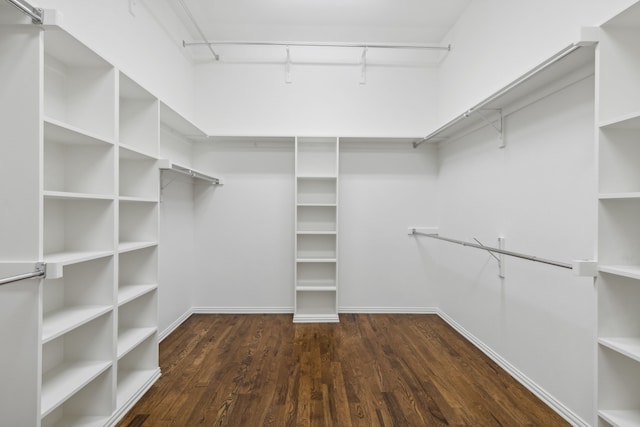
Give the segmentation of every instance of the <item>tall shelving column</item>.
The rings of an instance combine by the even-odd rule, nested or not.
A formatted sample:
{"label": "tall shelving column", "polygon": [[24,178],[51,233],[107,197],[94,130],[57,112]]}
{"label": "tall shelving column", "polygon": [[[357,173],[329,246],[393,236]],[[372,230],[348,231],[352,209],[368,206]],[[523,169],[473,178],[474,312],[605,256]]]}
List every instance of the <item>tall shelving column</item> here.
{"label": "tall shelving column", "polygon": [[338,138],[306,137],[297,137],[295,143],[295,226],[294,301],[295,305],[293,321],[297,323],[314,322],[338,322],[337,302],[338,296],[338,196],[339,142]]}
{"label": "tall shelving column", "polygon": [[160,375],[158,356],[158,263],[159,203],[160,173],[158,169],[159,133],[159,102],[156,98],[125,75],[119,72],[119,98],[118,243],[116,303],[117,307],[116,350],[116,419],[130,408]]}
{"label": "tall shelving column", "polygon": [[117,78],[113,67],[64,31],[51,29],[43,33],[43,61],[33,67],[43,66],[42,203],[43,207],[42,252],[44,263],[62,266],[63,278],[44,280],[42,288],[42,301],[40,414],[42,427],[104,425],[114,411],[114,306],[116,214],[116,97],[115,93]]}
{"label": "tall shelving column", "polygon": [[640,311],[637,306],[640,301],[640,50],[637,45],[640,38],[640,4],[637,3],[602,26],[598,60],[599,102],[598,106],[599,126],[598,132],[599,156],[599,254],[600,273],[597,284],[598,300],[598,422],[600,426],[640,426]]}

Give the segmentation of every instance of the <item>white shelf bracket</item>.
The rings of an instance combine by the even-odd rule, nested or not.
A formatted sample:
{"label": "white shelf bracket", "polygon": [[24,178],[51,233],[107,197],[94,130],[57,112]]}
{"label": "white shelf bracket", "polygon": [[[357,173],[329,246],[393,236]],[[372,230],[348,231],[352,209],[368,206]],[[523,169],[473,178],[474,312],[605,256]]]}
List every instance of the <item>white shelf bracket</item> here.
{"label": "white shelf bracket", "polygon": [[501,109],[484,109],[484,111],[490,111],[498,113],[498,120],[491,120],[486,116],[482,114],[479,110],[473,112],[476,114],[485,122],[491,126],[499,135],[499,148],[504,148],[505,144],[503,130],[503,114]]}
{"label": "white shelf bracket", "polygon": [[365,85],[366,83],[367,58],[366,56],[368,51],[368,47],[364,47],[361,58],[361,74],[359,84],[361,85]]}
{"label": "white shelf bracket", "polygon": [[291,74],[291,58],[290,49],[288,45],[286,48],[286,54],[285,75],[285,82],[286,84],[290,84],[292,83]]}
{"label": "white shelf bracket", "polygon": [[[502,279],[506,278],[505,277],[504,266],[504,254],[498,254],[499,261],[499,271],[498,276]],[[503,237],[498,237],[498,248],[501,250],[505,250],[505,238]]]}

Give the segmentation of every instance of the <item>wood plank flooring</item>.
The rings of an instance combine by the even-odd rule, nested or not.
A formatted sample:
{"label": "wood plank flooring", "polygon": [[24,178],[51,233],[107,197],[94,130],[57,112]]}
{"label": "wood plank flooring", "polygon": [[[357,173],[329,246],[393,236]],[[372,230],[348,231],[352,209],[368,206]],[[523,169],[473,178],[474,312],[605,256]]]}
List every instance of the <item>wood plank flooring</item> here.
{"label": "wood plank flooring", "polygon": [[193,315],[160,344],[161,378],[121,421],[118,427],[193,426],[289,426],[293,427],[314,426],[354,427],[393,426],[569,426],[565,421],[456,332],[436,315],[341,314],[339,324],[293,324],[291,315],[224,315]]}

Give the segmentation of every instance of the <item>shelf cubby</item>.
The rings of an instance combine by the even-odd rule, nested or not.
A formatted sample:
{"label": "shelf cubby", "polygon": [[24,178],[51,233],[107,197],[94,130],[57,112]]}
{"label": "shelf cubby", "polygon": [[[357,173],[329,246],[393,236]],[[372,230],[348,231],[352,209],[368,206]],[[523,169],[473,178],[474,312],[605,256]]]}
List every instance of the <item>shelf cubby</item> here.
{"label": "shelf cubby", "polygon": [[43,288],[43,312],[42,341],[45,343],[86,323],[112,310],[114,306],[113,299],[114,271],[113,256],[71,265],[64,268],[64,274],[62,278],[45,280]]}
{"label": "shelf cubby", "polygon": [[158,207],[157,203],[153,203],[137,201],[121,201],[119,208],[119,243],[125,245],[140,242],[157,242],[158,237],[158,222],[157,218],[158,212]]}
{"label": "shelf cubby", "polygon": [[294,316],[300,321],[304,321],[305,319],[317,321],[321,319],[333,320],[337,320],[336,291],[304,291],[296,290],[296,310]]}
{"label": "shelf cubby", "polygon": [[636,117],[631,123],[635,123],[636,128],[630,128],[614,126],[609,126],[600,130],[600,193],[640,193],[640,168],[638,168],[638,159],[640,159],[640,117]]}
{"label": "shelf cubby", "polygon": [[297,233],[314,232],[336,232],[336,225],[337,215],[335,206],[297,206]]}
{"label": "shelf cubby", "polygon": [[156,159],[142,154],[136,151],[121,146],[119,150],[119,195],[121,200],[129,200],[158,201],[159,185],[159,173]]}
{"label": "shelf cubby", "polygon": [[605,346],[600,345],[598,353],[599,363],[599,375],[598,382],[599,386],[598,403],[598,416],[612,426],[636,426],[640,416],[640,371],[638,362],[620,353]]}
{"label": "shelf cubby", "polygon": [[599,209],[599,240],[600,244],[599,265],[604,266],[640,266],[640,227],[638,227],[638,218],[640,218],[640,199],[601,199]]}
{"label": "shelf cubby", "polygon": [[44,122],[44,189],[47,191],[63,193],[75,193],[91,195],[100,195],[114,197],[114,146],[110,143],[69,129],[51,122]]}
{"label": "shelf cubby", "polygon": [[53,411],[112,366],[113,354],[113,320],[112,313],[108,313],[93,320],[43,345],[42,364],[43,375],[42,380],[41,416],[45,417]]}
{"label": "shelf cubby", "polygon": [[97,258],[112,253],[114,244],[114,216],[112,200],[86,200],[44,199],[44,257],[46,262],[58,262],[64,264]]}
{"label": "shelf cubby", "polygon": [[335,206],[337,201],[337,182],[335,178],[319,178],[297,177],[297,190],[296,201],[297,205],[321,206],[324,205]]}
{"label": "shelf cubby", "polygon": [[322,234],[318,235],[297,235],[297,255],[296,259],[300,261],[309,260],[331,260],[335,261],[336,257],[336,235],[327,235]]}
{"label": "shelf cubby", "polygon": [[305,262],[296,264],[296,290],[305,290],[309,291],[316,290],[336,290],[336,262],[303,263]]}
{"label": "shelf cubby", "polygon": [[157,343],[152,335],[117,361],[117,407],[123,407],[142,390],[146,389],[156,377],[160,374],[158,366],[158,350]]}
{"label": "shelf cubby", "polygon": [[119,140],[121,144],[124,144],[151,156],[157,156],[158,152],[159,130],[159,101],[148,92],[122,73],[120,73],[119,110]]}
{"label": "shelf cubby", "polygon": [[299,137],[297,140],[297,177],[337,177],[337,158],[338,154],[337,147],[337,138],[307,137]]}
{"label": "shelf cubby", "polygon": [[120,359],[143,341],[152,335],[157,331],[157,301],[155,289],[142,295],[120,306],[118,310],[118,332],[117,355],[118,359]]}
{"label": "shelf cubby", "polygon": [[113,384],[113,369],[109,368],[61,405],[54,410],[42,420],[41,427],[103,427],[107,424],[114,409],[114,402],[112,398]]}
{"label": "shelf cubby", "polygon": [[44,33],[44,115],[111,140],[115,138],[115,80],[116,82],[115,69],[109,64],[85,46],[63,31],[51,30]]}
{"label": "shelf cubby", "polygon": [[157,288],[157,247],[150,247],[139,250],[123,253],[119,255],[118,304],[120,305],[137,298]]}

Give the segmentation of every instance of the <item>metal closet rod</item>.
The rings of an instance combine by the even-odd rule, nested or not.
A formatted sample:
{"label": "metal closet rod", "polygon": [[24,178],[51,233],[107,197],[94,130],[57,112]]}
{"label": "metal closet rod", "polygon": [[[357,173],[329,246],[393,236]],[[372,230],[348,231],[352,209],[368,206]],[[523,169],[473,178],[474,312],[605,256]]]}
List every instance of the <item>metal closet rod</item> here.
{"label": "metal closet rod", "polygon": [[35,271],[28,273],[21,274],[1,279],[0,280],[0,285],[3,285],[14,282],[38,277],[44,277],[46,273],[45,263],[36,263]]}
{"label": "metal closet rod", "polygon": [[370,44],[356,43],[328,42],[273,42],[251,41],[210,41],[207,40],[198,42],[191,42],[183,41],[183,47],[198,45],[210,45],[222,46],[226,45],[237,46],[270,46],[293,47],[333,47],[356,48],[394,49],[437,50],[451,51],[451,45],[419,44],[414,45],[392,44],[378,44],[374,43]]}
{"label": "metal closet rod", "polygon": [[23,0],[6,0],[11,4],[25,14],[31,17],[34,23],[39,24],[43,24],[42,9],[33,6],[27,2]]}
{"label": "metal closet rod", "polygon": [[420,235],[461,245],[484,250],[493,253],[497,253],[515,257],[531,261],[555,266],[568,269],[573,269],[572,264],[550,260],[520,253],[486,246],[476,244],[455,239],[440,236],[437,234],[432,234],[420,232],[414,229],[411,235]]}

